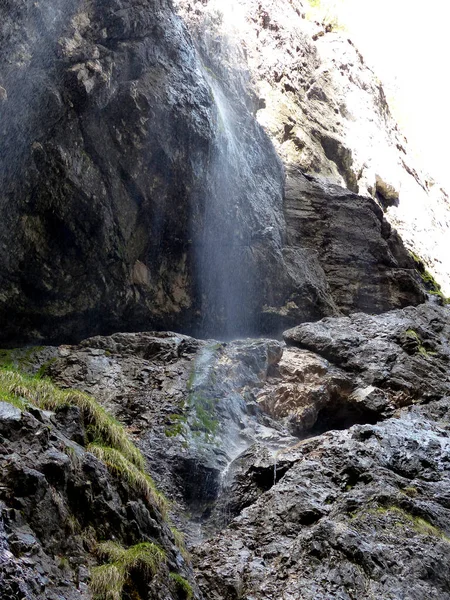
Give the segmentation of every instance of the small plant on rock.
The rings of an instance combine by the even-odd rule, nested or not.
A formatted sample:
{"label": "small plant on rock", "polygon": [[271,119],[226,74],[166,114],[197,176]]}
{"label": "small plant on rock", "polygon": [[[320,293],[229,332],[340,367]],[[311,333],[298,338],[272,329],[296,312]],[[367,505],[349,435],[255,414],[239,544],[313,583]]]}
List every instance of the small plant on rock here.
{"label": "small plant on rock", "polygon": [[191,600],[193,597],[193,590],[191,586],[187,580],[180,575],[176,573],[170,573],[169,576],[173,583],[176,591],[180,598],[183,598],[183,600]]}
{"label": "small plant on rock", "polygon": [[142,542],[126,549],[116,542],[109,541],[98,545],[98,555],[109,562],[92,569],[90,586],[95,600],[121,600],[124,586],[132,577],[138,577],[145,580],[149,580],[156,574],[166,558],[164,551],[154,543]]}
{"label": "small plant on rock", "polygon": [[81,412],[91,438],[100,440],[106,445],[116,448],[131,462],[140,469],[145,469],[145,460],[142,454],[129,438],[123,426],[102,407],[94,398],[83,392],[76,390],[66,390],[58,388],[49,379],[42,379],[26,375],[11,369],[0,369],[0,392],[23,402],[28,402],[44,410],[54,411],[69,406],[77,406]]}
{"label": "small plant on rock", "polygon": [[129,460],[117,449],[95,443],[91,443],[87,449],[106,465],[109,471],[113,474],[125,480],[132,487],[137,491],[143,493],[147,499],[158,507],[164,517],[167,517],[168,507],[168,502],[162,493],[158,491],[152,478]]}

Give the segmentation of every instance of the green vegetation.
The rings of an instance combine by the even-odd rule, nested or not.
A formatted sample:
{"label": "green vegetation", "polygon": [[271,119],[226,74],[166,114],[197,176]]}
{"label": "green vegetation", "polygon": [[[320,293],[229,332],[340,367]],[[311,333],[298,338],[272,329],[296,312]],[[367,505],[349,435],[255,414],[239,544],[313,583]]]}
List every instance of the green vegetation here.
{"label": "green vegetation", "polygon": [[409,497],[414,498],[418,495],[418,490],[414,487],[411,486],[403,488],[402,492]]}
{"label": "green vegetation", "polygon": [[320,21],[327,31],[345,31],[346,28],[339,18],[340,5],[342,4],[342,0],[309,0],[310,10],[306,12],[306,16],[309,20]]}
{"label": "green vegetation", "polygon": [[417,533],[421,535],[438,537],[450,543],[450,538],[443,532],[423,518],[415,516],[398,506],[390,505],[385,507],[378,507],[374,512],[381,514],[389,514],[398,518],[395,526],[403,526],[405,521],[407,525],[411,526]]}
{"label": "green vegetation", "polygon": [[165,559],[165,552],[155,544],[146,542],[137,544],[126,549],[116,542],[109,541],[98,545],[98,553],[101,558],[108,561],[106,564],[93,568],[91,572],[91,581],[90,586],[95,600],[121,600],[124,586],[134,575],[146,579],[151,579],[158,571]]}
{"label": "green vegetation", "polygon": [[417,344],[417,351],[423,356],[431,356],[436,355],[436,352],[428,351],[422,343],[422,339],[416,331],[412,329],[409,329],[404,333]]}
{"label": "green vegetation", "polygon": [[411,251],[408,252],[413,259],[424,283],[428,293],[439,297],[444,304],[450,304],[450,298],[446,297],[443,293],[440,285],[429,271],[427,270],[423,261],[418,255]]}
{"label": "green vegetation", "polygon": [[193,590],[191,586],[187,580],[178,574],[172,572],[168,575],[174,584],[177,592],[184,600],[191,600],[193,597]]}
{"label": "green vegetation", "polygon": [[155,504],[165,518],[168,510],[168,502],[162,493],[158,491],[152,479],[145,471],[145,460],[142,454],[129,438],[123,426],[115,419],[88,394],[75,390],[61,390],[48,380],[29,376],[10,369],[0,369],[0,399],[10,403],[23,410],[29,403],[42,409],[55,411],[68,406],[77,406],[82,413],[89,443],[87,449],[106,465],[109,471],[114,475],[122,478],[137,491],[143,493],[147,500]]}
{"label": "green vegetation", "polygon": [[29,348],[9,349],[0,349],[0,367],[7,368],[13,368],[25,370],[32,366],[36,355],[45,348],[41,346],[34,346]]}
{"label": "green vegetation", "polygon": [[[77,406],[82,414],[86,430],[87,450],[104,463],[112,475],[124,481],[137,492],[141,494],[153,505],[158,507],[164,519],[167,519],[169,503],[162,493],[158,491],[152,478],[144,471],[145,459],[129,438],[123,426],[103,409],[94,398],[85,393],[75,390],[63,390],[58,388],[49,380],[23,374],[10,368],[0,368],[0,401],[8,402],[21,410],[25,410],[33,406],[45,410],[57,411],[69,406]],[[75,517],[69,516],[65,524],[68,535],[79,535],[86,549],[91,552],[97,549],[101,557],[107,559],[108,563],[93,569],[91,585],[94,596],[97,600],[121,600],[123,589],[132,575],[139,574],[146,577],[153,576],[165,558],[164,551],[155,544],[141,543],[126,549],[114,542],[104,542],[97,547],[96,532],[91,526],[82,531],[80,524]],[[185,559],[189,561],[189,556],[184,544],[184,536],[175,527],[170,526],[175,541]],[[71,446],[66,446],[65,451],[75,464],[78,458],[77,450]]]}
{"label": "green vegetation", "polygon": [[175,544],[179,549],[184,559],[189,562],[191,558],[187,549],[185,545],[185,537],[183,533],[178,530],[173,524],[169,526],[173,536]]}
{"label": "green vegetation", "polygon": [[[196,436],[203,434],[208,442],[212,440],[217,432],[219,424],[216,411],[217,399],[211,394],[210,390],[213,390],[216,383],[216,371],[209,366],[205,383],[195,389],[196,376],[201,366],[194,364],[187,385],[188,395],[188,405],[192,411],[192,416],[189,421],[190,428]],[[205,349],[212,356],[216,353],[223,347],[223,343],[216,343],[209,346]]]}
{"label": "green vegetation", "polygon": [[109,471],[113,474],[126,481],[133,488],[144,495],[148,501],[156,505],[160,510],[164,517],[167,517],[168,507],[168,502],[162,493],[158,491],[153,480],[148,474],[137,467],[120,452],[116,449],[108,446],[103,446],[97,443],[92,443],[88,445],[87,450],[93,454],[106,465]]}
{"label": "green vegetation", "polygon": [[181,414],[171,414],[167,417],[171,423],[165,430],[165,435],[168,437],[175,437],[179,435],[183,435],[184,431],[184,426],[187,420],[186,416]]}
{"label": "green vegetation", "polygon": [[24,402],[21,398],[9,393],[6,391],[0,386],[0,401],[9,403],[10,404],[21,410],[25,410],[26,408],[26,402]]}
{"label": "green vegetation", "polygon": [[[420,535],[436,537],[450,544],[450,538],[441,530],[433,525],[425,519],[412,514],[406,510],[395,505],[388,505],[384,506],[380,506],[363,511],[358,511],[351,515],[352,520],[357,519],[366,514],[386,516],[394,518],[396,527],[411,527],[414,531]],[[412,489],[416,488],[408,488]]]}
{"label": "green vegetation", "polygon": [[191,424],[191,429],[197,434],[203,433],[208,439],[213,438],[217,431],[219,423],[215,416],[215,412],[216,400],[205,395],[200,392],[195,392],[190,395],[190,405],[195,409],[195,417]]}
{"label": "green vegetation", "polygon": [[59,559],[59,563],[58,567],[62,570],[66,570],[66,569],[70,568],[70,564],[68,559],[65,557],[60,557]]}
{"label": "green vegetation", "polygon": [[58,388],[48,380],[30,376],[8,369],[0,369],[0,392],[30,403],[44,410],[50,410],[54,411],[69,406],[76,406],[80,409],[89,432],[89,437],[94,440],[99,440],[103,443],[119,450],[126,458],[140,469],[145,469],[145,460],[142,454],[131,441],[128,437],[123,426],[115,419],[92,397],[85,393],[75,390],[63,390]]}
{"label": "green vegetation", "polygon": [[125,575],[114,565],[102,565],[91,570],[91,578],[90,587],[93,594],[94,600],[122,600],[122,591],[125,584]]}

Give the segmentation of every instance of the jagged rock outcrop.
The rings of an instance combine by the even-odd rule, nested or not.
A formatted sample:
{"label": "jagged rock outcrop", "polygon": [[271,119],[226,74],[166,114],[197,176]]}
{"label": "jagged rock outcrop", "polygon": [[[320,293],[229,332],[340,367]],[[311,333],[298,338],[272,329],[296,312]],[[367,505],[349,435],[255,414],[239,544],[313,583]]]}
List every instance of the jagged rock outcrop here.
{"label": "jagged rock outcrop", "polygon": [[[172,501],[172,521],[186,533],[196,579],[178,556],[169,528],[152,515],[150,530],[143,503],[138,518],[126,484],[112,480],[102,464],[83,448],[79,418],[63,411],[26,413],[1,402],[2,463],[7,472],[1,494],[4,534],[1,540],[4,561],[0,569],[7,585],[16,585],[20,576],[41,586],[40,576],[51,577],[40,597],[53,598],[52,591],[69,600],[76,589],[72,565],[91,566],[92,557],[67,530],[66,522],[72,513],[84,527],[90,523],[106,538],[113,533],[130,543],[149,534],[169,551],[171,569],[181,569],[198,589],[198,598],[223,600],[284,598],[326,599],[335,598],[450,599],[449,563],[450,523],[449,412],[450,308],[429,304],[372,316],[360,314],[305,324],[284,333],[289,346],[273,340],[244,340],[225,343],[202,341],[174,333],[129,333],[88,339],[77,346],[27,349],[1,354],[2,362],[49,375],[59,386],[77,388],[93,395],[128,428],[148,461],[148,470]],[[150,598],[172,593],[162,577],[149,588]],[[82,502],[72,489],[86,489],[87,467],[91,490]],[[68,559],[71,571],[58,570],[53,555]],[[42,513],[32,512],[38,489],[42,491]],[[39,488],[24,485],[30,472],[43,483]],[[57,509],[47,525],[41,524],[56,497]],[[77,450],[78,461],[71,461],[67,445]],[[82,583],[89,580],[83,566]]]}
{"label": "jagged rock outcrop", "polygon": [[[197,580],[206,597],[219,600],[286,598],[312,600],[367,598],[450,599],[449,567],[450,527],[449,408],[450,310],[428,306],[395,311],[376,317],[356,314],[349,319],[326,319],[318,323],[304,325],[285,333],[287,342],[305,349],[287,350],[259,396],[273,417],[291,417],[296,423],[306,407],[310,409],[301,423],[310,433],[327,432],[302,441],[271,456],[264,449],[254,445],[234,463],[232,481],[225,494],[225,504],[235,516],[227,528],[194,549]],[[315,429],[311,419],[314,409],[321,428]]]}
{"label": "jagged rock outcrop", "polygon": [[176,4],[196,37],[208,48],[212,48],[217,62],[224,63],[230,68],[237,63],[248,65],[255,86],[257,118],[268,132],[285,164],[299,167],[303,172],[319,176],[363,195],[376,198],[391,224],[396,227],[408,247],[421,257],[443,287],[445,294],[450,295],[450,266],[447,249],[450,232],[450,205],[448,195],[430,176],[422,173],[405,139],[391,115],[382,85],[351,40],[330,21],[314,22],[310,2],[305,0],[230,0],[226,5],[216,0],[176,0]]}
{"label": "jagged rock outcrop", "polygon": [[409,399],[430,400],[438,399],[450,395],[450,380],[448,369],[450,354],[450,346],[449,309],[424,305],[416,308],[409,307],[401,311],[393,311],[374,317],[363,314],[357,314],[340,319],[323,320],[316,324],[307,324],[285,332],[284,336],[287,343],[318,353],[348,373],[353,375],[361,386],[377,386],[395,395],[405,396]]}
{"label": "jagged rock outcrop", "polygon": [[[96,550],[99,542],[112,541],[119,542],[126,547],[145,542],[157,542],[166,552],[165,562],[158,575],[151,580],[134,575],[133,580],[137,587],[130,585],[123,597],[132,597],[143,584],[151,598],[178,599],[178,591],[169,578],[169,571],[183,572],[189,578],[191,571],[181,554],[168,522],[164,520],[160,511],[139,491],[133,488],[125,478],[112,475],[103,463],[85,448],[86,433],[80,411],[76,407],[65,408],[52,413],[34,408],[22,410],[1,399],[0,404],[0,580],[2,600],[55,600],[92,599],[89,587],[91,568],[97,564]],[[114,590],[114,583],[111,579],[107,586]]]}
{"label": "jagged rock outcrop", "polygon": [[205,596],[212,600],[263,599],[276,598],[313,600],[386,598],[420,600],[425,597],[442,600],[450,598],[449,569],[449,450],[448,427],[440,419],[448,419],[448,399],[408,411],[379,425],[357,425],[346,431],[332,432],[305,442],[285,456],[293,462],[280,481],[237,517],[228,528],[196,549],[195,560],[198,581]]}
{"label": "jagged rock outcrop", "polygon": [[[160,328],[226,336],[247,333],[276,332],[298,323],[359,309],[375,312],[422,302],[424,296],[415,266],[371,199],[362,199],[318,182],[309,183],[299,174],[289,174],[285,216],[283,203],[285,175],[272,143],[253,116],[257,103],[246,64],[229,64],[223,49],[200,35],[193,39],[168,1],[103,0],[55,1],[49,6],[24,0],[2,4],[0,84],[5,91],[0,102],[0,227],[1,247],[0,338],[5,342],[36,340],[74,341],[95,333]],[[356,239],[369,241],[351,270],[348,265]],[[303,242],[305,228],[316,233]],[[363,282],[364,291],[359,290],[356,277]]]}

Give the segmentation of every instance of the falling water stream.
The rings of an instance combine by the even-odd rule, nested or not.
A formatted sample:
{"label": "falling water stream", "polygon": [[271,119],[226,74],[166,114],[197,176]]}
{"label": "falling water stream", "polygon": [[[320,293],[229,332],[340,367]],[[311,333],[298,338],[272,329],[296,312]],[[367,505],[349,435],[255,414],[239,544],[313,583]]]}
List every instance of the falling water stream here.
{"label": "falling water stream", "polygon": [[[214,139],[210,149],[207,177],[203,195],[202,228],[193,228],[194,251],[196,259],[198,287],[200,291],[202,320],[199,336],[231,340],[259,334],[258,312],[261,308],[261,269],[258,265],[257,244],[280,248],[284,221],[282,215],[284,176],[281,164],[271,143],[250,110],[248,74],[244,70],[242,53],[234,49],[225,36],[216,37],[213,29],[205,28],[199,46],[202,68],[202,76],[210,91],[214,117]],[[226,371],[227,353],[212,345],[198,353],[189,391],[189,444],[206,464],[217,470],[217,500],[226,498],[241,456],[254,444],[263,446],[274,461],[274,483],[277,477],[276,452],[298,441],[285,430],[268,426],[260,416],[258,409],[249,410],[249,388],[261,386],[260,375],[243,363],[240,373]],[[229,515],[226,501],[220,504],[219,526],[228,523]],[[226,10],[216,2],[211,2],[212,11]],[[209,429],[206,435],[199,435],[199,430]]]}
{"label": "falling water stream", "polygon": [[241,139],[236,130],[236,115],[221,88],[221,84],[212,73],[205,69],[205,78],[211,91],[216,113],[216,139],[210,155],[208,196],[205,200],[203,219],[203,228],[197,240],[197,260],[202,302],[202,329],[205,334],[220,331],[222,337],[229,338],[255,330],[252,312],[250,308],[255,285],[254,274],[249,267],[250,262],[247,258],[250,244],[248,225],[248,217],[251,213],[251,208],[248,204],[248,188],[242,185],[242,181],[251,182],[251,175],[248,161],[245,155],[245,140]]}
{"label": "falling water stream", "polygon": [[194,464],[202,465],[202,469],[196,468],[199,494],[194,503],[194,522],[199,523],[194,535],[197,542],[227,524],[234,515],[230,501],[236,474],[241,473],[248,451],[261,463],[261,476],[267,489],[276,484],[280,474],[277,468],[277,458],[280,451],[292,446],[298,442],[281,424],[274,423],[258,408],[255,398],[264,380],[262,373],[267,367],[267,358],[270,346],[273,342],[261,340],[245,340],[222,344],[212,343],[198,351],[189,384],[188,417],[185,436],[191,453],[195,456]]}

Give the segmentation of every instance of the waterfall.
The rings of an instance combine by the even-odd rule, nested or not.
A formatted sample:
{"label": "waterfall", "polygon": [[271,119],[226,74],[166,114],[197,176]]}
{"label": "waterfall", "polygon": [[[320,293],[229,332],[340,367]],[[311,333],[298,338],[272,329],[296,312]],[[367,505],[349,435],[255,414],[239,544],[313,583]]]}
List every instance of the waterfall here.
{"label": "waterfall", "polygon": [[197,259],[202,307],[202,331],[207,334],[219,331],[221,336],[228,338],[234,335],[253,331],[252,312],[249,308],[255,285],[254,274],[249,264],[250,243],[248,226],[243,211],[246,204],[245,195],[247,191],[242,183],[250,177],[249,166],[245,156],[245,145],[237,132],[238,118],[215,76],[206,71],[205,77],[211,90],[216,110],[216,134],[215,147],[211,150],[209,167],[207,192],[208,196],[205,200],[202,230],[197,241]]}
{"label": "waterfall", "polygon": [[238,73],[234,82],[231,74],[216,74],[205,65],[203,76],[210,90],[214,109],[215,138],[209,152],[207,171],[199,195],[201,207],[198,218],[191,223],[202,319],[199,332],[201,336],[212,336],[227,339],[257,334],[259,330],[258,316],[263,302],[261,275],[264,271],[259,245],[281,247],[281,239],[284,223],[282,215],[283,170],[271,143],[248,109],[244,97],[239,97],[242,73]]}

